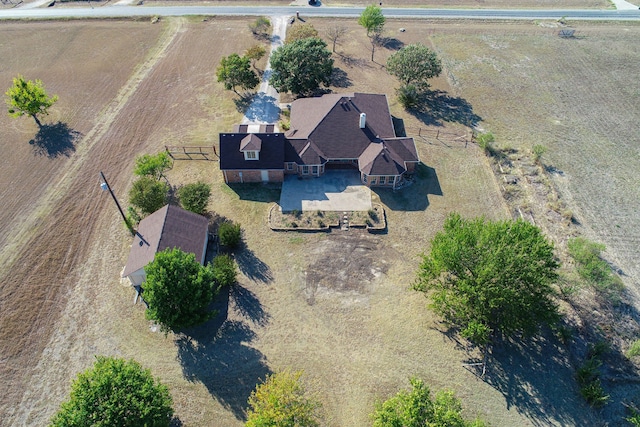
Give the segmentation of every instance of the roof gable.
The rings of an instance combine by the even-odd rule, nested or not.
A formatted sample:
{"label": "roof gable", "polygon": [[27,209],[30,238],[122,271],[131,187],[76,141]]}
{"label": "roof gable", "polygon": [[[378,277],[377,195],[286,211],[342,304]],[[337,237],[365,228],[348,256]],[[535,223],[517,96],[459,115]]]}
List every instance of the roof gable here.
{"label": "roof gable", "polygon": [[173,205],[167,205],[143,219],[140,223],[132,244],[128,259],[122,274],[125,277],[142,268],[152,261],[156,253],[168,248],[178,248],[185,252],[194,254],[198,262],[203,258],[208,230],[208,219],[202,216]]}
{"label": "roof gable", "polygon": [[261,151],[262,142],[261,138],[255,134],[251,133],[242,139],[240,143],[240,151]]}

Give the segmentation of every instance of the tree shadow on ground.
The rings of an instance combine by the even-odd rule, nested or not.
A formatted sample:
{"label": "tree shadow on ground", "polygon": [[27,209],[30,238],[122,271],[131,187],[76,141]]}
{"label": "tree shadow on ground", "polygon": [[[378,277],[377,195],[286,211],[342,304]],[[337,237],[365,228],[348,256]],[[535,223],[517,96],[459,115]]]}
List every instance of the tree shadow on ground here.
{"label": "tree shadow on ground", "polygon": [[273,281],[273,277],[272,272],[269,266],[257,257],[253,251],[243,244],[241,248],[236,251],[234,257],[238,265],[239,269],[246,277],[255,282],[266,284],[268,284]]}
{"label": "tree shadow on ground", "polygon": [[436,169],[419,162],[411,180],[411,184],[406,187],[396,190],[372,187],[371,190],[377,194],[382,202],[391,210],[406,211],[421,211],[426,209],[429,205],[429,195],[443,196]]}
{"label": "tree shadow on ground", "polygon": [[334,67],[331,77],[331,85],[338,88],[346,88],[352,86],[352,83],[346,72],[340,68]]}
{"label": "tree shadow on ground", "polygon": [[452,97],[447,92],[436,90],[427,92],[422,95],[418,108],[407,110],[426,125],[442,126],[444,122],[455,122],[470,127],[474,127],[483,119],[473,112],[472,104],[460,97]]}
{"label": "tree shadow on ground", "polygon": [[248,399],[255,386],[271,373],[265,356],[259,351],[249,345],[255,338],[255,334],[246,323],[235,320],[226,320],[218,330],[207,330],[200,327],[201,331],[192,335],[180,334],[175,340],[177,347],[177,358],[181,365],[184,377],[191,382],[201,382],[209,392],[223,407],[232,412],[237,419],[246,421],[246,411]]}
{"label": "tree shadow on ground", "polygon": [[230,288],[230,301],[232,301],[236,310],[246,318],[250,320],[254,323],[260,326],[265,326],[268,324],[270,316],[264,309],[264,308],[254,292],[240,284],[236,284]]}
{"label": "tree shadow on ground", "polygon": [[274,123],[278,121],[281,112],[276,99],[272,96],[265,93],[259,93],[253,96],[250,103],[244,111],[244,115],[252,122],[259,122]]}
{"label": "tree shadow on ground", "polygon": [[240,184],[230,183],[232,184],[227,184],[229,188],[237,194],[241,200],[246,200],[269,203],[277,202],[280,198],[281,184],[267,183],[246,183]]}
{"label": "tree shadow on ground", "polygon": [[[540,426],[557,425],[592,425],[596,422],[594,414],[580,396],[575,378],[575,370],[570,361],[569,352],[549,332],[548,337],[534,338],[522,343],[508,342],[496,344],[487,360],[487,365],[484,377],[481,376],[482,366],[473,366],[467,368],[488,384],[503,394],[508,409],[514,408],[529,419],[533,425]],[[473,359],[468,362],[482,362],[477,359]]]}
{"label": "tree shadow on ground", "polygon": [[404,42],[400,40],[393,37],[384,37],[380,39],[379,45],[387,49],[392,50],[398,50],[405,46]]}
{"label": "tree shadow on ground", "polygon": [[235,98],[233,101],[235,105],[237,111],[243,114],[247,111],[251,104],[254,98],[257,94],[254,92],[243,92],[245,93],[238,94],[238,98]]}
{"label": "tree shadow on ground", "polygon": [[353,68],[353,67],[362,68],[371,68],[371,62],[366,59],[361,58],[346,54],[338,53],[340,60],[347,66]]}
{"label": "tree shadow on ground", "polygon": [[67,123],[58,122],[54,124],[43,124],[34,138],[28,143],[34,146],[34,154],[42,156],[46,156],[50,158],[56,158],[60,156],[69,157],[75,150],[75,144],[82,135],[79,131],[74,130],[68,127]]}

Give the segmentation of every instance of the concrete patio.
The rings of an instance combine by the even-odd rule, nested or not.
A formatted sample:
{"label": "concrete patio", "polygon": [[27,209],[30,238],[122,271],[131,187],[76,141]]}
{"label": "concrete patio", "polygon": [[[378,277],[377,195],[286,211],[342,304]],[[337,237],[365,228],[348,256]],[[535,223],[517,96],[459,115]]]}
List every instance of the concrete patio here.
{"label": "concrete patio", "polygon": [[368,211],[371,207],[371,190],[361,183],[357,171],[326,171],[322,177],[312,177],[300,179],[296,176],[286,176],[282,186],[280,205],[283,212],[289,212],[294,210],[303,211],[319,210],[324,211]]}

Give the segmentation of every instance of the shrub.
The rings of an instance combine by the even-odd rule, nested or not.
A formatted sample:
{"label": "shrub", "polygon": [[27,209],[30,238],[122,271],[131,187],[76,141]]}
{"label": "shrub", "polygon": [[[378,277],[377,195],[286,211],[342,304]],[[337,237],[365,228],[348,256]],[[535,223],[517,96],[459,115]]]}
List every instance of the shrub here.
{"label": "shrub", "polygon": [[228,254],[223,254],[215,257],[212,264],[213,274],[217,284],[221,287],[224,286],[229,286],[235,284],[237,279],[237,271],[234,260]]}
{"label": "shrub", "polygon": [[485,132],[479,134],[476,138],[477,142],[480,147],[486,154],[491,155],[495,152],[492,144],[495,142],[495,136],[490,132]]}
{"label": "shrub", "polygon": [[599,378],[593,381],[580,388],[580,393],[585,400],[588,404],[595,408],[600,408],[604,406],[609,400],[610,396],[605,393]]}
{"label": "shrub", "polygon": [[532,147],[533,157],[533,159],[536,163],[540,162],[542,155],[547,151],[546,147],[540,144],[537,144]]}
{"label": "shrub", "polygon": [[568,245],[569,254],[577,263],[577,271],[580,276],[599,290],[608,293],[610,297],[615,297],[622,291],[623,287],[621,280],[613,274],[607,262],[601,258],[601,253],[606,247],[602,244],[593,242],[581,237],[577,237],[569,240]]}
{"label": "shrub", "polygon": [[188,184],[178,189],[178,197],[183,208],[187,210],[198,214],[202,214],[205,212],[211,192],[211,187],[207,184],[200,182],[196,183]]}
{"label": "shrub", "polygon": [[640,340],[637,340],[632,343],[630,347],[627,351],[626,354],[628,358],[632,358],[637,356],[640,355]]}
{"label": "shrub", "polygon": [[369,209],[368,212],[368,216],[374,221],[378,221],[378,216],[377,212],[373,209]]}
{"label": "shrub", "polygon": [[413,109],[419,106],[421,98],[421,94],[419,90],[415,85],[411,84],[407,84],[402,86],[396,90],[398,101],[404,108],[408,110]]}
{"label": "shrub", "polygon": [[225,246],[231,249],[237,248],[241,241],[241,228],[239,224],[235,224],[229,221],[224,221],[219,227],[218,233],[221,245]]}
{"label": "shrub", "polygon": [[260,37],[268,37],[271,26],[271,21],[266,17],[262,16],[257,18],[250,25],[249,23],[249,28],[254,35]]}
{"label": "shrub", "polygon": [[129,202],[136,207],[139,208],[143,215],[147,215],[156,211],[162,207],[167,203],[168,197],[169,187],[167,183],[158,181],[151,177],[147,176],[143,176],[133,183],[133,185],[129,193]]}

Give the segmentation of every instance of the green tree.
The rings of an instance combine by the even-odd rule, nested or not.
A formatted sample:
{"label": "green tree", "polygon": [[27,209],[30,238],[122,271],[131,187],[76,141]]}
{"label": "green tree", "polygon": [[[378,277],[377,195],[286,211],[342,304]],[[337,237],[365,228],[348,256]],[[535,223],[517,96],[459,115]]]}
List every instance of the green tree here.
{"label": "green tree", "polygon": [[6,101],[8,108],[8,113],[13,117],[19,117],[26,114],[32,117],[39,127],[43,127],[37,115],[44,115],[48,114],[48,110],[58,99],[58,95],[48,96],[41,80],[36,79],[35,81],[27,80],[19,74],[18,77],[13,78],[13,86],[10,87],[5,94],[7,96]]}
{"label": "green tree", "polygon": [[173,414],[172,399],[167,387],[155,379],[148,370],[135,361],[97,355],[94,367],[78,375],[72,384],[69,400],[63,403],[51,422],[51,427],[78,427],[93,426],[97,427],[128,426],[135,427],[142,426],[155,427],[168,426]]}
{"label": "green tree", "polygon": [[236,283],[237,277],[237,271],[234,260],[227,254],[222,254],[217,256],[213,260],[213,271],[216,282],[220,287],[230,286]]}
{"label": "green tree", "polygon": [[378,403],[372,416],[374,427],[485,427],[485,423],[478,419],[471,421],[465,420],[462,415],[462,408],[459,400],[449,391],[440,391],[432,399],[429,387],[424,384],[422,380],[411,378],[410,382],[412,387],[410,391],[402,390],[395,396],[382,403]]}
{"label": "green tree", "polygon": [[297,40],[301,40],[307,38],[318,37],[318,31],[314,28],[312,24],[301,24],[292,26],[290,30],[287,31],[286,42],[284,43],[291,43]]}
{"label": "green tree", "polygon": [[251,62],[253,68],[256,69],[255,63],[265,56],[266,52],[265,47],[259,44],[255,44],[245,51],[244,57],[249,58]]}
{"label": "green tree", "polygon": [[241,57],[234,53],[226,57],[222,58],[216,72],[218,82],[222,82],[227,90],[232,90],[237,94],[236,86],[247,90],[255,88],[260,82],[255,72],[250,67],[250,59],[245,56]]}
{"label": "green tree", "polygon": [[205,211],[208,204],[211,192],[211,188],[210,185],[200,182],[183,185],[178,191],[178,196],[182,207],[187,210],[199,214],[203,214]]}
{"label": "green tree", "polygon": [[392,75],[396,76],[403,85],[414,85],[420,88],[425,89],[429,87],[428,80],[441,74],[442,70],[441,62],[434,51],[420,43],[405,46],[390,56],[387,61],[386,67],[388,72]]}
{"label": "green tree", "polygon": [[221,223],[218,230],[218,233],[221,245],[226,246],[232,249],[238,247],[241,241],[242,237],[240,224],[235,224],[230,221],[226,221]]}
{"label": "green tree", "polygon": [[358,20],[358,24],[365,28],[367,32],[367,36],[370,40],[371,44],[371,59],[373,62],[376,45],[380,44],[385,22],[385,18],[380,7],[374,5],[370,5],[365,8]]}
{"label": "green tree", "polygon": [[263,383],[258,385],[251,395],[248,402],[250,407],[246,427],[314,427],[319,425],[318,411],[321,406],[317,400],[307,397],[307,393],[300,380],[303,371],[294,372],[284,371],[269,375]]}
{"label": "green tree", "polygon": [[547,241],[539,228],[521,220],[492,222],[481,218],[466,220],[454,213],[445,220],[444,230],[436,234],[431,243],[431,252],[423,257],[414,289],[424,292],[430,297],[432,308],[448,322],[461,330],[461,335],[477,345],[487,346],[497,338],[511,338],[517,334],[528,336],[533,335],[541,325],[554,325],[559,319],[558,308],[553,298],[554,292],[551,285],[557,278],[558,262],[555,257],[552,243]]}
{"label": "green tree", "polygon": [[154,155],[145,154],[137,157],[135,161],[134,174],[138,176],[150,176],[157,180],[163,176],[164,172],[171,168],[171,159],[168,153],[165,151]]}
{"label": "green tree", "polygon": [[280,92],[289,92],[306,95],[312,93],[319,88],[321,84],[327,86],[331,83],[331,77],[333,70],[333,60],[325,42],[318,38],[305,38],[282,46],[273,52],[271,59],[272,74],[270,78],[270,84]]}
{"label": "green tree", "polygon": [[167,183],[158,181],[148,176],[143,176],[134,182],[129,194],[129,202],[136,207],[139,208],[143,215],[151,214],[167,204],[168,198],[169,187]]}
{"label": "green tree", "polygon": [[256,20],[249,24],[249,28],[254,36],[261,38],[267,38],[269,35],[271,27],[271,21],[266,17],[263,16],[256,18]]}
{"label": "green tree", "polygon": [[142,285],[144,299],[148,305],[146,312],[146,318],[160,324],[162,331],[175,330],[200,324],[208,320],[217,313],[209,311],[209,306],[218,292],[219,288],[216,283],[213,268],[201,266],[193,253],[186,253],[177,248],[167,249],[156,254],[154,260],[145,267],[146,278]]}
{"label": "green tree", "polygon": [[378,34],[382,33],[384,26],[385,22],[385,18],[380,7],[373,5],[369,5],[371,6],[367,6],[360,16],[358,20],[358,24],[365,28],[367,32],[367,36],[370,37],[374,34]]}

